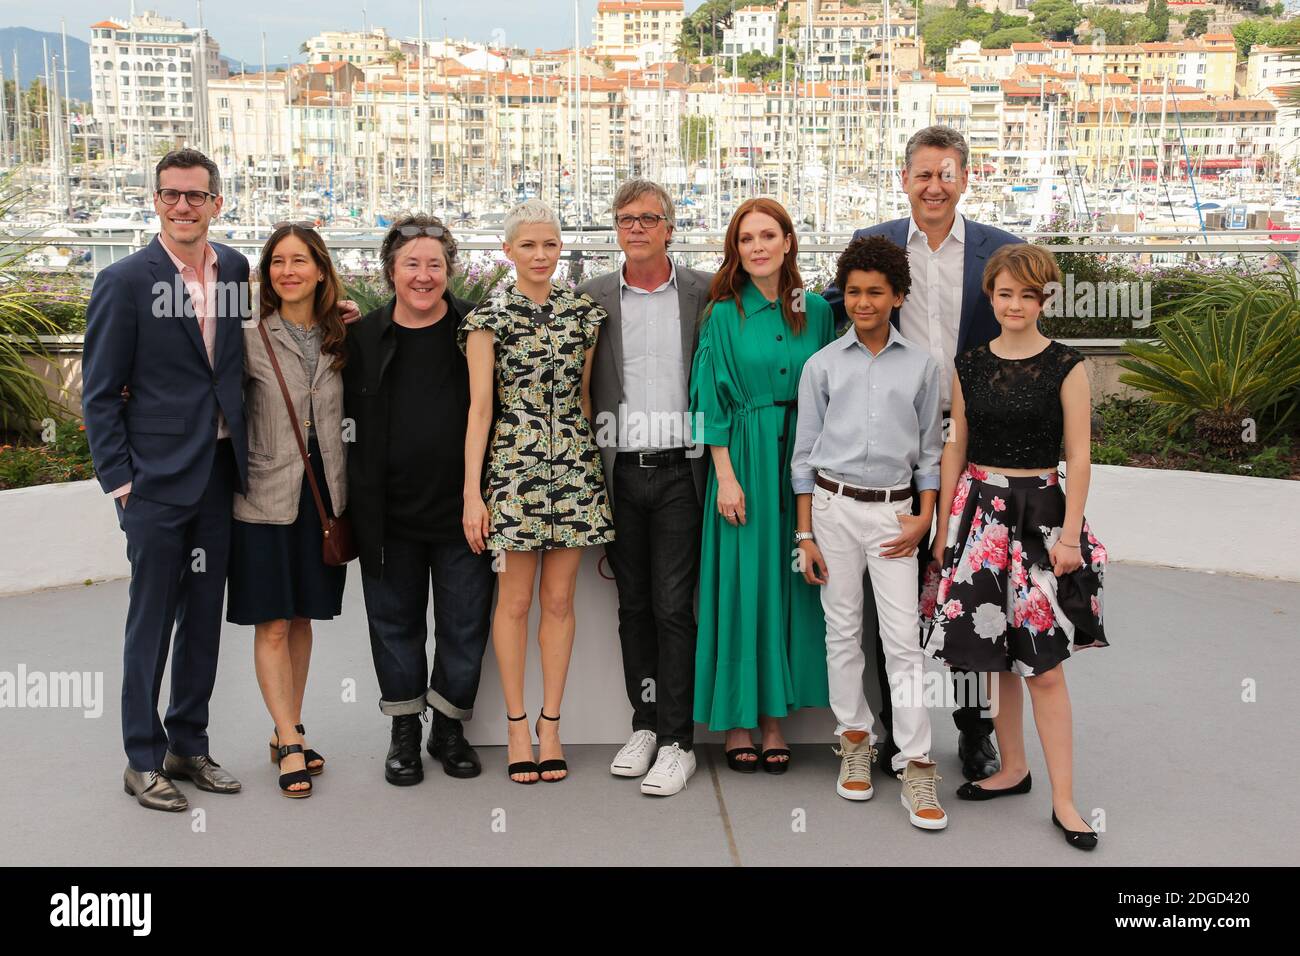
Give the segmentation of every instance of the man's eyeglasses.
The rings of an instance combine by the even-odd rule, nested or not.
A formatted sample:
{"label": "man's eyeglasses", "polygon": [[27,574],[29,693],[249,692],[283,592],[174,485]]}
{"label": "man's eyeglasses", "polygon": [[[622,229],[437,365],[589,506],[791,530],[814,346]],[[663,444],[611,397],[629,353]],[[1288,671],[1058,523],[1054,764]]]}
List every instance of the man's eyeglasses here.
{"label": "man's eyeglasses", "polygon": [[666,221],[668,217],[659,214],[645,213],[638,216],[627,214],[615,216],[615,223],[620,230],[630,230],[634,223],[639,222],[643,228],[648,231],[654,228],[662,221]]}
{"label": "man's eyeglasses", "polygon": [[398,228],[399,234],[407,238],[414,238],[418,236],[423,235],[435,238],[441,238],[447,234],[446,230],[443,226],[435,225],[422,226],[414,225],[405,225]]}
{"label": "man's eyeglasses", "polygon": [[192,190],[184,191],[168,188],[156,190],[157,197],[166,205],[174,205],[178,203],[180,197],[184,195],[189,205],[193,207],[201,206],[210,198],[214,199],[218,198],[218,194],[202,190]]}

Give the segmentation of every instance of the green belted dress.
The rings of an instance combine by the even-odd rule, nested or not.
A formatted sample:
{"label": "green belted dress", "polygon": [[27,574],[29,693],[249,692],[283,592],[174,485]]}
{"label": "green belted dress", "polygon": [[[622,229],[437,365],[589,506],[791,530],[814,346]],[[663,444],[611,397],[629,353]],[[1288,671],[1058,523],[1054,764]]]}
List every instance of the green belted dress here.
{"label": "green belted dress", "polygon": [[710,464],[703,515],[694,717],[714,730],[756,726],[759,715],[782,717],[796,708],[828,705],[825,627],[819,591],[794,569],[796,514],[790,469],[796,427],[798,386],[805,361],[834,337],[830,306],[816,293],[804,293],[806,324],[800,335],[793,335],[779,308],[748,281],[741,295],[743,318],[734,301],[717,301],[702,326],[689,386],[694,440],[712,446],[726,446],[745,499],[746,525],[731,526],[717,511],[717,475]]}

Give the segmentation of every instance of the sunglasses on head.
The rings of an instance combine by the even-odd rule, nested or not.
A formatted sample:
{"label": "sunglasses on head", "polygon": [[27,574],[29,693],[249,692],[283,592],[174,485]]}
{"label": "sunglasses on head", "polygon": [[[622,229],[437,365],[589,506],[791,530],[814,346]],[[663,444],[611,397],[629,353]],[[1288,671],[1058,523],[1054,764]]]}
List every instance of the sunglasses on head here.
{"label": "sunglasses on head", "polygon": [[274,223],[271,229],[276,230],[287,227],[297,227],[314,231],[318,227],[314,221],[300,220],[302,221],[283,221]]}
{"label": "sunglasses on head", "polygon": [[434,238],[441,238],[447,234],[446,230],[443,226],[437,225],[420,226],[416,225],[405,225],[398,228],[399,234],[407,238],[413,238],[422,235],[428,236]]}

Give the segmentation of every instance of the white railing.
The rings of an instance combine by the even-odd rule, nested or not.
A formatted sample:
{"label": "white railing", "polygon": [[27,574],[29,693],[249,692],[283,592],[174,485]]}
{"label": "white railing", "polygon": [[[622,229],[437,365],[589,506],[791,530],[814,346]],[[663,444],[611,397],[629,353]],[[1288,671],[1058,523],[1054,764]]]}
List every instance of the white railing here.
{"label": "white railing", "polygon": [[[1216,256],[1231,253],[1246,255],[1280,254],[1294,262],[1300,259],[1300,241],[1270,241],[1269,235],[1300,234],[1287,226],[1268,230],[1248,230],[1204,234],[1145,232],[1125,233],[1123,238],[1141,241],[1117,242],[1115,234],[1029,232],[1020,234],[1032,242],[1050,238],[1077,240],[1050,246],[1055,253],[1169,257]],[[7,233],[0,228],[0,245],[47,247],[91,251],[90,261],[60,266],[36,266],[36,271],[65,272],[91,276],[104,266],[146,246],[156,234],[140,229],[130,235],[106,237],[46,235],[42,233]],[[565,260],[614,257],[620,251],[611,231],[566,233]],[[694,233],[674,239],[670,250],[690,265],[722,253],[721,233]],[[842,252],[852,233],[800,233],[800,258],[819,263]],[[256,259],[271,229],[250,237],[242,227],[230,234],[219,226],[212,229],[209,237]],[[377,254],[383,238],[332,234],[327,228],[321,235],[336,258],[350,251]],[[463,252],[500,252],[501,239],[478,233],[465,233],[456,241]]]}

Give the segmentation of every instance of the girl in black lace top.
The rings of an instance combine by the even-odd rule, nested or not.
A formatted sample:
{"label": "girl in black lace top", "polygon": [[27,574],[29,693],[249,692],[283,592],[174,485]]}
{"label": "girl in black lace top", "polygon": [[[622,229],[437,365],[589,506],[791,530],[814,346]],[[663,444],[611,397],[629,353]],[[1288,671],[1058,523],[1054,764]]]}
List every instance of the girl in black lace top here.
{"label": "girl in black lace top", "polygon": [[[1052,254],[1043,247],[1016,243],[1002,247],[988,259],[983,281],[1002,331],[997,339],[957,356],[950,439],[944,449],[934,557],[939,567],[936,585],[922,601],[925,652],[957,669],[998,673],[998,713],[993,717],[1003,769],[978,784],[968,783],[958,790],[959,798],[979,800],[1030,789],[1022,724],[1022,676],[1029,687],[1052,787],[1053,817],[1074,847],[1091,848],[1097,840],[1073,804],[1070,705],[1061,663],[1073,649],[1107,645],[1102,626],[1102,578],[1107,554],[1082,516],[1089,482],[1090,396],[1080,352],[1043,336],[1036,325],[1048,293],[1060,287],[1061,275]],[[1063,444],[1070,492],[1064,495],[1057,473]]]}

